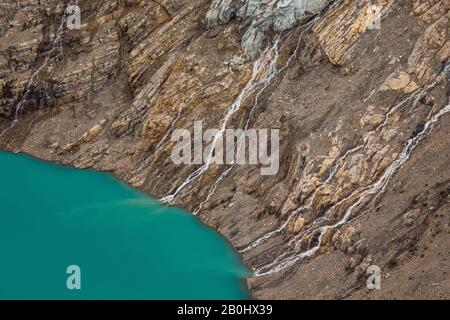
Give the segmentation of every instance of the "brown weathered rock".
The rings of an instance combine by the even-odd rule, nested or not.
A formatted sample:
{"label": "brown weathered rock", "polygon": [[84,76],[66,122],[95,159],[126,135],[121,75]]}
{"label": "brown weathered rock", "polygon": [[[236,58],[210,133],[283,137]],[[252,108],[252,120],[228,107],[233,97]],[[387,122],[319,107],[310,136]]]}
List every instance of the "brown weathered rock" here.
{"label": "brown weathered rock", "polygon": [[[173,203],[192,211],[200,209],[200,218],[223,233],[237,247],[242,248],[268,233],[270,238],[244,254],[245,261],[253,268],[258,269],[284,258],[310,253],[287,268],[266,277],[251,279],[255,298],[328,298],[367,297],[361,280],[348,275],[344,268],[349,265],[363,278],[369,265],[389,266],[388,257],[399,257],[386,285],[390,290],[372,294],[376,298],[449,297],[448,282],[442,271],[448,269],[448,218],[448,182],[450,178],[448,156],[449,116],[443,115],[429,133],[424,134],[400,168],[395,166],[405,149],[405,142],[421,133],[426,123],[448,104],[450,47],[449,42],[449,0],[370,1],[382,8],[381,30],[367,29],[373,15],[366,3],[344,0],[323,12],[311,26],[297,26],[303,19],[285,20],[295,26],[281,36],[276,52],[263,54],[257,80],[263,79],[268,71],[278,70],[270,80],[254,87],[240,100],[241,91],[248,89],[255,63],[242,49],[244,44],[260,44],[257,39],[244,37],[251,21],[260,21],[262,15],[241,16],[237,10],[242,1],[221,1],[219,22],[206,27],[205,20],[212,2],[201,0],[124,1],[108,0],[82,2],[83,26],[80,30],[66,30],[57,37],[65,6],[59,1],[0,1],[0,147],[8,151],[21,150],[41,158],[78,167],[105,170],[158,198],[167,196],[200,167],[175,165],[170,159],[172,148],[171,133],[178,128],[193,131],[194,121],[202,121],[205,129],[222,127],[225,112],[237,101],[242,102],[226,123],[227,128],[242,128],[248,123],[252,129],[280,129],[280,170],[276,176],[260,176],[260,166],[213,166],[178,194]],[[271,22],[270,28],[264,31],[263,48],[270,48],[280,26]],[[406,281],[403,274],[417,274],[419,265],[427,269],[427,279]],[[439,292],[427,282],[440,283],[447,291]],[[269,15],[283,18],[283,9]],[[426,252],[424,261],[413,250]],[[321,235],[323,226],[334,226]]]}

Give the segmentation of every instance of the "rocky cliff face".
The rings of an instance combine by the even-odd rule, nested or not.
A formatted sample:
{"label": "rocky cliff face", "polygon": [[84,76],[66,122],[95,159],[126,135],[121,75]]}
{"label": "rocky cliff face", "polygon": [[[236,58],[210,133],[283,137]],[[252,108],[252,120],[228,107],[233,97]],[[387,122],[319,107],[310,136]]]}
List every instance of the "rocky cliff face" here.
{"label": "rocky cliff face", "polygon": [[285,31],[306,20],[318,14],[328,5],[334,1],[328,0],[313,0],[309,1],[301,0],[273,0],[269,1],[259,0],[247,0],[243,1],[235,0],[214,0],[210,6],[206,16],[206,28],[212,28],[227,23],[235,17],[243,21],[246,26],[244,35],[242,37],[242,48],[246,54],[253,58],[257,56],[267,40],[267,32],[272,31],[279,33]]}
{"label": "rocky cliff face", "polygon": [[[27,152],[41,158],[81,168],[92,168],[109,171],[137,188],[198,213],[201,219],[224,234],[239,249],[256,276],[247,282],[256,298],[450,298],[449,260],[450,213],[449,112],[450,0],[301,1],[261,0],[165,0],[157,1],[120,0],[80,1],[83,28],[67,30],[64,11],[70,1],[22,1],[0,0],[0,146],[6,150]],[[190,128],[200,119],[206,128],[262,128],[281,129],[280,172],[275,176],[261,176],[259,166],[177,166],[169,159],[174,144],[169,137],[175,129]],[[371,264],[382,268],[382,290],[366,290],[366,271]],[[369,29],[376,13],[370,5],[377,5],[382,16],[380,29]]]}

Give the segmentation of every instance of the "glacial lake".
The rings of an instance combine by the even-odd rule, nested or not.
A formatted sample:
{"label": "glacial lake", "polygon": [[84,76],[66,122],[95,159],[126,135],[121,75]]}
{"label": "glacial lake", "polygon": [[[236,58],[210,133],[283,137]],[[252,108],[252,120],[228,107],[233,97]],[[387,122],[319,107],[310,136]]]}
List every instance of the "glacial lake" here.
{"label": "glacial lake", "polygon": [[109,175],[89,170],[78,170],[55,165],[26,156],[0,152],[0,299],[56,299],[67,300],[76,299],[208,299],[248,299],[249,295],[242,279],[249,276],[249,272],[228,242],[213,230],[201,224],[196,217],[177,208],[165,207],[155,200],[142,193],[123,184]]}

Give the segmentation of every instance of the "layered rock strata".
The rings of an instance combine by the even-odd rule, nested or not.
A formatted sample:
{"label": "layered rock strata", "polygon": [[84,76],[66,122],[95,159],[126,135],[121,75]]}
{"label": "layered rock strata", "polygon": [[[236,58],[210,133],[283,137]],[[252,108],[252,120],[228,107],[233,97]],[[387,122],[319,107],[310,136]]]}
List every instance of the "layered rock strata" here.
{"label": "layered rock strata", "polygon": [[[449,105],[450,9],[449,0],[297,1],[181,0],[137,1],[106,0],[80,2],[83,26],[78,31],[64,28],[64,9],[70,1],[0,1],[0,147],[6,150],[26,153],[70,166],[108,171],[132,185],[161,199],[176,193],[172,203],[194,212],[229,239],[256,273],[247,283],[256,298],[449,298],[450,177],[449,150]],[[195,121],[203,121],[204,128],[220,128],[227,113],[226,128],[280,129],[280,172],[274,176],[261,176],[259,166],[211,166],[180,190],[199,167],[173,164],[170,157],[174,142],[169,138],[175,129],[193,130]],[[366,288],[366,270],[373,264],[382,269],[382,290],[370,291]],[[380,17],[380,29],[369,28]]]}

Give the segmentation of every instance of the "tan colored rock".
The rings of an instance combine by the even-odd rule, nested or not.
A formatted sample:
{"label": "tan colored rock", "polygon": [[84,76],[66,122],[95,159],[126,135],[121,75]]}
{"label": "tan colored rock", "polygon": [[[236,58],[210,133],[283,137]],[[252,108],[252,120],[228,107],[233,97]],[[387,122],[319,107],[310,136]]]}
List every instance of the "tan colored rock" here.
{"label": "tan colored rock", "polygon": [[376,112],[375,106],[371,105],[372,106],[369,106],[366,113],[365,113],[361,119],[361,126],[364,127],[368,125],[372,126],[381,124],[384,120],[384,115]]}
{"label": "tan colored rock", "polygon": [[296,233],[300,232],[304,227],[306,222],[306,221],[303,217],[299,217],[295,222],[293,232]]}
{"label": "tan colored rock", "polygon": [[413,87],[417,88],[417,86],[414,82],[412,85],[413,80],[412,82],[410,75],[405,72],[401,71],[401,72],[391,75],[386,81],[382,88],[382,90],[393,90],[397,91],[402,90],[408,87],[408,92]]}
{"label": "tan colored rock", "polygon": [[[273,235],[260,246],[245,254],[244,259],[253,267],[272,263],[283,254],[292,254],[286,244],[295,236],[301,237],[295,251],[298,255],[309,249],[310,236],[301,233],[320,217],[320,227],[337,223],[352,205],[361,200],[353,210],[352,218],[360,218],[361,228],[353,220],[323,237],[323,245],[313,258],[297,262],[268,285],[254,285],[255,297],[319,297],[341,297],[344,291],[354,297],[356,285],[343,270],[348,263],[347,254],[364,256],[373,250],[377,258],[385,256],[385,245],[400,250],[402,241],[395,241],[405,230],[398,205],[408,203],[417,192],[427,193],[446,178],[444,139],[447,118],[422,140],[407,163],[388,181],[405,180],[415,187],[394,195],[381,192],[362,196],[397,158],[411,132],[438,112],[447,98],[447,76],[442,74],[436,87],[422,101],[430,105],[407,103],[384,119],[391,109],[413,92],[429,85],[450,55],[448,36],[448,0],[419,0],[407,5],[399,1],[370,1],[383,7],[383,30],[366,30],[371,17],[366,3],[344,0],[320,17],[311,29],[294,28],[284,33],[278,47],[277,73],[269,83],[259,84],[245,96],[240,109],[229,120],[227,128],[243,127],[252,111],[251,128],[281,128],[280,173],[274,177],[261,177],[254,166],[235,166],[219,184],[214,184],[225,170],[224,166],[211,167],[176,197],[175,204],[193,211],[206,199],[199,216],[203,221],[217,228],[239,248],[284,225],[292,212],[302,208],[302,217],[291,220],[287,229]],[[89,18],[81,30],[64,32],[63,59],[58,58],[45,65],[35,78],[26,105],[15,127],[10,129],[11,119],[0,118],[0,144],[4,149],[24,152],[77,167],[105,170],[156,197],[165,197],[186,180],[199,166],[176,166],[169,160],[173,144],[168,138],[173,129],[191,129],[195,121],[202,120],[207,128],[220,128],[225,113],[246,86],[255,64],[244,56],[241,46],[246,21],[235,19],[208,32],[202,21],[212,2],[201,0],[122,1],[83,1],[83,10]],[[0,105],[4,115],[11,115],[33,72],[49,56],[64,6],[60,1],[23,1],[20,9],[15,0],[0,0]],[[357,230],[363,230],[371,245],[361,249]],[[428,243],[428,232],[411,230],[413,236]],[[351,148],[364,146],[342,158]],[[328,177],[337,163],[339,168],[332,177]],[[386,91],[378,90],[386,78]],[[262,79],[267,70],[262,70],[256,79]],[[434,156],[422,162],[424,153]],[[326,279],[329,286],[316,285]],[[339,251],[330,251],[330,244]],[[388,184],[385,191],[394,189]]]}
{"label": "tan colored rock", "polygon": [[[313,27],[313,31],[317,36],[320,44],[325,53],[332,63],[338,65],[344,65],[351,51],[351,49],[360,38],[363,33],[367,31],[368,26],[373,17],[374,13],[370,10],[368,5],[355,6],[352,0],[344,0],[340,6],[327,14],[326,18]],[[393,0],[379,0],[377,1],[372,1],[372,4],[381,6],[386,11],[393,4]]]}
{"label": "tan colored rock", "polygon": [[332,228],[329,228],[324,234],[322,237],[322,243],[324,246],[328,246],[332,244],[332,240],[335,232]]}
{"label": "tan colored rock", "polygon": [[[97,138],[97,137],[103,129],[106,122],[106,120],[102,120],[100,124],[96,125],[93,127],[81,137],[78,139],[74,141],[63,146],[59,152],[60,154],[68,152],[81,145],[92,141],[93,140]],[[88,165],[83,165],[84,168]]]}

